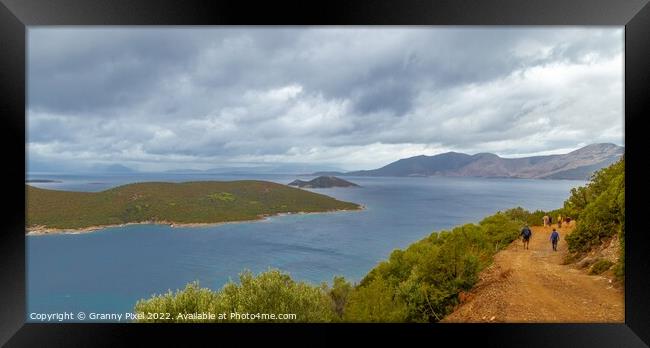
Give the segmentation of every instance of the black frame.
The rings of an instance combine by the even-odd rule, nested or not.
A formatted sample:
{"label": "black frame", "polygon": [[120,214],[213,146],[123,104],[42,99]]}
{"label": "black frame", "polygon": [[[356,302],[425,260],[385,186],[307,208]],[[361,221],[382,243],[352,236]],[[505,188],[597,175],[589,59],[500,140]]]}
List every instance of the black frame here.
{"label": "black frame", "polygon": [[[0,0],[0,114],[4,120],[3,153],[11,155],[11,165],[7,165],[2,174],[12,183],[5,186],[4,205],[12,209],[4,217],[5,229],[0,235],[0,293],[0,342],[9,346],[111,346],[128,344],[141,334],[163,339],[178,338],[187,344],[190,340],[212,335],[210,342],[221,343],[226,335],[246,345],[251,338],[260,338],[268,343],[281,342],[287,345],[298,334],[312,336],[303,345],[337,344],[342,341],[333,333],[358,334],[365,340],[379,339],[386,343],[392,338],[404,343],[423,339],[434,344],[443,341],[456,344],[474,340],[483,346],[514,346],[597,347],[601,346],[642,347],[650,343],[650,279],[647,272],[650,267],[650,244],[642,228],[643,200],[649,188],[642,175],[643,136],[648,134],[642,118],[650,103],[650,8],[647,0],[618,1],[614,0],[557,0],[549,1],[497,0],[481,2],[477,0],[409,1],[376,0],[362,3],[342,0],[314,3],[305,1],[247,3],[243,1],[163,1],[107,0],[95,1],[73,0]],[[162,328],[152,324],[43,324],[25,323],[25,258],[23,168],[25,161],[26,26],[51,25],[209,25],[253,24],[408,25],[625,25],[625,79],[626,199],[633,202],[627,209],[625,324],[440,324],[436,325],[376,324],[334,324],[268,325],[264,324],[184,325],[168,325]]]}

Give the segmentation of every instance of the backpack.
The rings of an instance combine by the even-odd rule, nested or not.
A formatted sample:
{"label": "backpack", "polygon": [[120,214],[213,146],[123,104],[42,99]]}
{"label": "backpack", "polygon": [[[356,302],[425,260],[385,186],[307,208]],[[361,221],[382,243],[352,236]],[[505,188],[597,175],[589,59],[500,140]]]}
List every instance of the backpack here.
{"label": "backpack", "polygon": [[531,236],[531,232],[530,229],[526,228],[524,229],[523,229],[522,233],[525,238],[529,238]]}

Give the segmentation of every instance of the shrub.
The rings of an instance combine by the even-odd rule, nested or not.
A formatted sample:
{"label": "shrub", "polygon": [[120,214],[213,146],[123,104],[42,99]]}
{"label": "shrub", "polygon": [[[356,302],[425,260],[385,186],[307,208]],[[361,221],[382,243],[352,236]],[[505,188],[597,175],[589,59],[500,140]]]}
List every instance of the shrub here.
{"label": "shrub", "polygon": [[595,173],[590,182],[584,187],[572,190],[572,194],[565,202],[565,209],[572,211],[578,218],[575,230],[566,237],[570,252],[586,252],[594,246],[601,244],[602,240],[618,233],[620,237],[621,245],[624,245],[625,208],[624,195],[625,188],[624,175],[624,158],[620,161]]}
{"label": "shrub", "polygon": [[365,286],[359,287],[350,294],[349,300],[345,308],[343,319],[349,322],[401,322],[405,321],[407,314],[407,309],[405,304],[395,292],[388,282],[381,277],[376,277]]}
{"label": "shrub", "polygon": [[543,217],[547,215],[553,218],[554,224],[558,215],[567,216],[566,210],[563,208],[557,209],[550,211],[537,210],[531,213],[521,207],[517,207],[505,211],[504,213],[513,220],[533,226],[541,226],[543,223]]}
{"label": "shrub", "polygon": [[333,310],[340,319],[341,317],[342,319],[345,305],[348,301],[349,294],[351,293],[353,287],[344,277],[336,276],[333,279],[333,284],[331,288],[330,288],[325,285],[325,288],[328,294],[332,301]]}
{"label": "shrub", "polygon": [[436,322],[453,310],[458,303],[459,292],[469,290],[478,280],[478,273],[492,262],[493,255],[517,238],[520,229],[530,214],[520,207],[504,212],[499,212],[482,220],[479,224],[467,224],[448,231],[434,232],[429,236],[411,245],[405,250],[394,250],[388,260],[380,263],[363,278],[350,294],[343,316],[345,321],[369,321],[390,322],[395,321],[418,322]]}
{"label": "shrub", "polygon": [[296,314],[296,319],[278,320],[267,320],[275,322],[287,321],[310,322],[328,322],[336,320],[331,299],[322,287],[313,286],[303,282],[296,282],[287,274],[275,269],[271,269],[256,276],[249,271],[241,272],[239,284],[230,281],[219,291],[215,291],[205,288],[200,288],[197,282],[190,283],[184,289],[160,295],[155,295],[149,299],[138,301],[135,307],[135,313],[171,313],[172,320],[139,320],[144,321],[172,322],[197,321],[184,319],[179,314],[207,312],[212,313],[227,313],[228,320],[200,320],[204,321],[218,321],[257,322],[266,320],[255,318],[239,318],[230,319],[230,313],[291,314]]}
{"label": "shrub", "polygon": [[595,262],[591,268],[589,273],[593,275],[601,274],[602,273],[610,269],[614,263],[608,260],[602,259],[596,262]]}

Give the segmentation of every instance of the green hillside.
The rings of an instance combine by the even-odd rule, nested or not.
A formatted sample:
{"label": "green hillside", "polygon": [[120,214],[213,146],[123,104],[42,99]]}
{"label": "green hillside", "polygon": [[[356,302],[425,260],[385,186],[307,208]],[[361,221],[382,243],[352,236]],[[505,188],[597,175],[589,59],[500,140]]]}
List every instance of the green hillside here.
{"label": "green hillside", "polygon": [[44,226],[48,228],[65,229],[77,229],[134,222],[213,223],[259,219],[261,216],[282,213],[313,212],[359,209],[359,205],[342,201],[323,195],[266,181],[241,180],[224,182],[212,181],[176,183],[154,182],[128,184],[100,192],[74,192],[42,189],[26,185],[27,205],[26,227]]}
{"label": "green hillside", "polygon": [[[620,251],[620,258],[614,268],[617,275],[622,281],[624,277],[625,239],[625,161],[624,157],[617,162],[594,173],[589,183],[585,186],[572,189],[570,197],[565,201],[564,210],[577,219],[577,224],[574,232],[566,238],[573,259],[577,259],[598,248],[606,241],[617,235]],[[599,266],[604,267],[602,262]],[[607,268],[614,265],[609,264]]]}
{"label": "green hillside", "polygon": [[258,318],[254,321],[331,322],[437,322],[453,311],[460,301],[460,293],[471,290],[478,282],[480,272],[492,263],[495,254],[515,240],[524,224],[539,225],[544,215],[572,216],[577,222],[575,230],[566,237],[570,252],[587,252],[618,232],[622,258],[616,266],[602,262],[593,266],[592,273],[598,273],[613,266],[618,276],[624,279],[624,157],[616,163],[597,172],[586,186],[573,189],[563,208],[551,211],[529,212],[519,207],[494,214],[483,219],[477,224],[467,224],[444,231],[435,232],[403,249],[393,250],[388,259],[381,262],[355,285],[341,277],[334,277],[331,286],[325,283],[319,285],[297,282],[287,273],[274,269],[255,275],[247,271],[240,274],[240,283],[230,281],[218,291],[199,287],[198,283],[191,283],[176,292],[171,291],[138,301],[135,307],[136,313],[171,313],[171,320],[159,320],[145,317],[136,321],[184,322],[237,322],[254,320],[236,318],[218,319],[186,319],[178,314],[198,312],[286,313],[288,309],[297,315],[295,319],[277,320]]}

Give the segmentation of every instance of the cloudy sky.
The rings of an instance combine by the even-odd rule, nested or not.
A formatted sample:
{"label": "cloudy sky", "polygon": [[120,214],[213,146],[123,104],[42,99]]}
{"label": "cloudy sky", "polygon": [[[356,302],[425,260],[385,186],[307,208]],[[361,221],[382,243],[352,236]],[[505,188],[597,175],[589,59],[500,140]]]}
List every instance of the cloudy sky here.
{"label": "cloudy sky", "polygon": [[262,27],[122,28],[82,27],[68,28],[40,27],[28,29],[28,65],[27,148],[28,170],[79,170],[90,166],[120,164],[142,171],[248,166],[260,163],[285,164],[307,163],[319,168],[372,169],[404,157],[453,151],[469,153],[490,152],[506,157],[567,152],[591,143],[608,142],[623,145],[623,49],[623,27]]}

